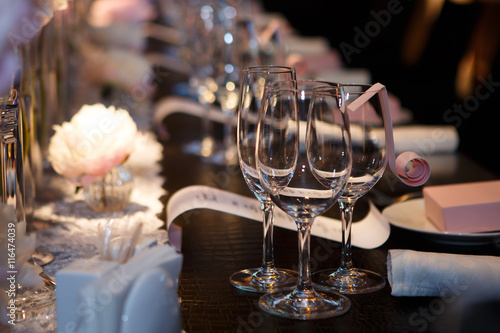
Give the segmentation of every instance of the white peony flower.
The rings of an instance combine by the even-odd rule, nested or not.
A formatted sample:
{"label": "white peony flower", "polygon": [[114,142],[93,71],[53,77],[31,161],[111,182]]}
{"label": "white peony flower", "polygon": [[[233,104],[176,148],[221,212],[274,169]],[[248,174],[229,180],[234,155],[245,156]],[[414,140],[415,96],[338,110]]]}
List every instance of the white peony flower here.
{"label": "white peony flower", "polygon": [[116,109],[112,106],[108,108],[101,104],[85,105],[73,116],[70,122],[65,122],[61,125],[54,125],[55,132],[50,141],[48,158],[56,172],[68,179],[78,186],[83,186],[89,184],[126,160],[134,148],[136,139],[138,135],[137,126],[126,110]]}

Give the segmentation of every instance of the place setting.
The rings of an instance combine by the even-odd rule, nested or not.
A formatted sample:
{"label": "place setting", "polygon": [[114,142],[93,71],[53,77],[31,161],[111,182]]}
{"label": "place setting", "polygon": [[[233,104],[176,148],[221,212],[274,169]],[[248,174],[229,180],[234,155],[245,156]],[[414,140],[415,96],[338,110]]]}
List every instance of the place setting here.
{"label": "place setting", "polygon": [[[294,80],[294,69],[277,66],[263,66],[244,68],[238,115],[237,144],[242,174],[249,187],[259,200],[264,211],[263,267],[235,272],[230,278],[230,282],[235,288],[250,292],[267,294],[259,300],[259,305],[264,311],[281,317],[305,320],[333,317],[346,313],[351,305],[349,299],[339,294],[359,294],[377,291],[385,286],[385,279],[374,272],[353,268],[351,253],[352,211],[356,199],[364,195],[381,177],[388,163],[408,185],[418,186],[426,182],[430,171],[426,162],[414,153],[406,153],[399,158],[399,169],[396,163],[391,126],[384,130],[384,121],[391,124],[386,91],[383,85],[357,85],[308,80]],[[342,258],[338,269],[316,272],[310,272],[308,255],[312,221],[334,205],[338,200],[341,206],[341,231],[335,238],[342,243]],[[272,233],[273,223],[279,215],[275,212],[265,213],[269,204],[278,206],[296,223],[299,233],[299,273],[274,267]],[[202,191],[211,191],[201,188],[183,191],[167,210],[171,220],[186,211],[204,207],[251,217],[227,206],[238,198],[230,199],[231,195],[212,190],[210,195],[212,203],[196,199],[196,204],[178,208],[182,201],[188,202]],[[401,169],[409,163],[416,167],[417,171]],[[370,229],[356,228],[359,233]],[[384,134],[381,139],[379,126]],[[379,132],[378,139],[372,134]]]}
{"label": "place setting", "polygon": [[[279,317],[303,320],[337,317],[347,313],[351,306],[349,295],[371,293],[383,289],[388,283],[394,296],[435,296],[446,291],[436,275],[422,280],[413,272],[411,281],[406,275],[409,270],[422,270],[422,274],[437,274],[432,260],[440,261],[449,266],[455,255],[435,254],[406,250],[390,250],[387,259],[387,271],[380,274],[360,268],[354,268],[351,251],[351,238],[370,229],[352,229],[352,213],[353,203],[369,191],[382,176],[387,166],[404,185],[418,187],[424,185],[430,175],[430,167],[424,159],[411,152],[400,152],[397,159],[391,126],[383,126],[391,121],[384,85],[340,84],[326,81],[274,80],[268,76],[281,75],[283,69],[278,66],[249,67],[243,71],[269,80],[262,90],[254,87],[242,90],[238,121],[237,137],[242,175],[257,197],[255,181],[259,181],[260,186],[282,212],[274,210],[274,226],[284,213],[291,215],[285,220],[289,224],[294,221],[299,229],[299,249],[305,253],[299,253],[299,271],[295,274],[287,271],[273,280],[269,279],[258,290],[233,279],[244,274],[258,280],[261,268],[237,272],[231,276],[230,283],[236,288],[247,292],[261,294],[258,305],[263,311]],[[311,230],[306,221],[339,201],[342,219],[334,222],[341,225],[336,238],[341,244],[341,259],[334,269],[311,272],[307,267],[307,248]],[[179,198],[173,197],[170,212],[170,223],[178,216],[191,209],[208,208],[259,221],[258,201],[238,197],[228,192],[198,186],[179,191]],[[414,220],[424,217],[423,199],[409,197],[378,212],[385,222],[399,227],[398,222],[411,215]],[[343,141],[346,157],[344,168],[350,169],[347,173],[337,166],[328,166],[334,173],[322,171],[318,168],[326,164],[326,155],[314,158],[310,150],[313,144],[328,144],[329,149],[337,153]],[[484,259],[486,265],[495,269],[495,259],[466,257],[455,260],[477,260],[479,266]],[[275,260],[266,260],[266,244],[273,244],[265,238],[270,236],[264,219],[264,263],[273,264]],[[341,106],[352,116],[343,118],[350,125],[342,132],[340,123],[342,118]],[[337,184],[337,192],[324,195],[325,184]],[[437,283],[435,291],[427,293],[419,285]],[[269,149],[282,149],[288,153],[269,154]],[[311,188],[303,186],[307,180],[317,184]],[[336,117],[327,114],[336,108],[340,115]],[[298,177],[298,184],[293,178],[306,171],[311,174]],[[424,187],[424,193],[434,191],[433,186]],[[293,154],[305,154],[303,162]],[[240,210],[252,206],[252,214]],[[420,211],[407,208],[419,204]],[[307,204],[312,198],[319,206]],[[316,148],[314,152],[324,152],[329,150]],[[278,137],[280,144],[269,142]],[[257,99],[251,103],[244,102],[249,98]],[[194,197],[198,198],[191,204],[186,204]],[[322,206],[322,200],[333,200]],[[334,177],[338,169],[339,182]],[[261,98],[255,91],[264,93]],[[184,207],[178,207],[182,202],[186,203]],[[305,216],[298,207],[303,207]],[[407,169],[409,163],[414,169]],[[259,284],[247,278],[250,283]],[[489,279],[488,285],[495,285]],[[252,108],[261,110],[251,112]],[[357,171],[359,176],[352,176]]]}
{"label": "place setting", "polygon": [[[458,104],[455,94],[448,106],[449,86],[436,93],[434,80],[421,87],[398,60],[380,48],[400,13],[397,6],[369,9],[371,20],[364,25],[352,20],[355,49],[335,20],[328,31],[321,30],[323,15],[316,10],[314,24],[302,22],[293,3],[209,0],[138,0],[44,1],[21,0],[4,8],[5,31],[0,34],[0,213],[0,330],[7,332],[128,332],[303,331],[438,331],[469,328],[472,313],[476,329],[496,327],[500,293],[500,180],[481,165],[485,161],[462,151],[471,141],[462,133],[482,106],[490,104],[496,84],[488,72],[478,76],[480,85]],[[357,14],[346,4],[339,4],[339,12],[351,15]],[[421,117],[429,108],[429,120]]]}

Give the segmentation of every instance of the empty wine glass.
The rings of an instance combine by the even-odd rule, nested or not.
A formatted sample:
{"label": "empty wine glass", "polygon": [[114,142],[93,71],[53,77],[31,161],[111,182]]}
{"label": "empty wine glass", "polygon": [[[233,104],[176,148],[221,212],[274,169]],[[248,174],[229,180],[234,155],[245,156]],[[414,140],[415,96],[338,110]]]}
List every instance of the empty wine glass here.
{"label": "empty wine glass", "polygon": [[378,93],[359,108],[353,111],[350,110],[349,105],[369,89],[369,85],[348,84],[343,86],[346,97],[347,112],[349,116],[352,140],[352,171],[346,187],[342,192],[339,200],[342,222],[342,252],[340,265],[339,269],[329,269],[320,271],[313,274],[313,280],[318,290],[328,291],[335,290],[345,294],[358,294],[376,291],[384,287],[386,282],[382,276],[369,270],[354,268],[352,260],[351,237],[351,230],[353,211],[356,201],[370,190],[382,176],[386,165],[386,155],[384,131],[384,125],[382,117],[381,104]]}
{"label": "empty wine glass", "polygon": [[214,52],[214,35],[216,4],[214,1],[204,0],[192,0],[187,7],[185,18],[188,23],[186,23],[186,54],[187,60],[191,68],[191,74],[189,80],[190,89],[204,109],[201,125],[202,125],[200,141],[194,141],[187,144],[182,150],[186,153],[201,156],[208,159],[214,153],[215,140],[213,134],[213,125],[208,117],[210,106],[215,100],[215,93],[217,86],[213,79],[213,74],[214,70],[212,60]]}
{"label": "empty wine glass", "polygon": [[322,214],[335,204],[349,177],[351,161],[351,146],[348,121],[344,110],[343,92],[342,87],[324,86],[325,82],[305,81],[289,81],[271,84],[267,86],[258,126],[256,156],[260,182],[276,205],[293,218],[296,223],[298,231],[299,259],[299,277],[296,287],[291,293],[280,292],[263,295],[259,301],[259,306],[265,311],[281,317],[305,320],[318,319],[341,315],[350,309],[350,301],[344,296],[334,293],[327,295],[315,291],[311,282],[310,261],[310,237],[311,227],[316,217]]}
{"label": "empty wine glass", "polygon": [[261,186],[258,176],[255,155],[257,122],[265,85],[267,83],[282,80],[295,80],[295,72],[293,68],[278,66],[259,66],[244,68],[241,73],[240,102],[239,100],[237,131],[237,148],[240,167],[245,180],[249,188],[260,202],[263,215],[263,258],[261,267],[241,270],[233,274],[230,278],[231,284],[236,288],[248,291],[265,293],[282,289],[291,289],[295,286],[297,273],[290,270],[276,268],[274,259],[273,236],[273,219],[274,205],[269,196]]}
{"label": "empty wine glass", "polygon": [[217,84],[216,97],[222,112],[225,116],[222,141],[222,145],[216,148],[212,159],[214,163],[229,165],[233,165],[238,163],[234,129],[237,108],[239,100],[240,80],[240,74],[243,68],[258,65],[258,44],[253,22],[249,20],[242,20],[236,19],[236,10],[238,9],[228,5],[220,10],[222,18],[219,24],[218,32],[216,40],[217,44],[214,56],[215,71],[214,78]]}

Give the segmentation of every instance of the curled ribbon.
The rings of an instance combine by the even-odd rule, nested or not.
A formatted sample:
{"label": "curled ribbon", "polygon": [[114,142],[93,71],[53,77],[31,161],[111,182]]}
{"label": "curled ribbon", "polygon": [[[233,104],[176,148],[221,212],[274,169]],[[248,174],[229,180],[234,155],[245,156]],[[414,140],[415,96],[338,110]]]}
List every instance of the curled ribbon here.
{"label": "curled ribbon", "polygon": [[370,100],[375,94],[379,94],[379,98],[381,105],[382,115],[384,123],[387,153],[389,166],[392,172],[406,185],[416,187],[424,184],[430,176],[430,167],[426,160],[414,152],[403,152],[396,158],[392,121],[386,87],[379,82],[370,87],[367,91],[348,106],[349,111],[354,111]]}
{"label": "curled ribbon", "polygon": [[[170,244],[180,251],[182,244],[182,228],[173,222],[175,218],[189,211],[200,209],[208,209],[231,214],[256,221],[262,222],[262,213],[259,201],[257,199],[202,185],[193,185],[181,189],[173,194],[168,201],[166,209],[167,220],[166,225],[168,232]],[[366,249],[371,249],[381,246],[388,238],[390,234],[390,227],[388,222],[371,202],[369,213],[360,221],[353,223],[352,242],[354,246]],[[314,223],[311,234],[320,237],[340,242],[341,238],[342,222],[338,220],[324,216],[318,216]],[[274,213],[274,226],[296,231],[296,226],[292,218],[282,210],[276,209]],[[183,220],[189,223],[189,215],[185,215]]]}

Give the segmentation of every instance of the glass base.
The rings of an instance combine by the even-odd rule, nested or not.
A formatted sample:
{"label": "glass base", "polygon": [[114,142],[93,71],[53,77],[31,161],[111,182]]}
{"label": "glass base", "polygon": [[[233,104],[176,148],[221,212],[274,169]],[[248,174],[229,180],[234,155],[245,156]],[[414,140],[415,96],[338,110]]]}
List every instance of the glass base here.
{"label": "glass base", "polygon": [[205,157],[208,157],[212,155],[214,150],[214,144],[215,144],[213,139],[209,137],[206,138],[200,141],[194,141],[185,145],[182,150],[183,152],[187,154]]}
{"label": "glass base", "polygon": [[207,138],[202,141],[196,141],[188,144],[184,146],[183,151],[187,154],[194,155],[202,157],[204,162],[209,164],[222,165],[236,165],[238,162],[237,155],[236,146],[232,146],[230,149],[226,149],[223,145],[217,143],[212,139]]}
{"label": "glass base", "polygon": [[15,303],[16,307],[16,317],[15,321],[18,328],[21,323],[27,323],[32,320],[45,321],[48,323],[55,318],[55,290],[46,287],[42,287],[38,289],[28,288],[23,288],[23,287],[17,290]]}
{"label": "glass base", "polygon": [[277,316],[291,319],[306,320],[322,319],[339,316],[349,311],[351,304],[350,300],[344,296],[333,293],[326,295],[313,290],[305,291],[300,291],[296,289],[291,293],[286,293],[282,292],[278,293],[267,294],[261,297],[259,301],[259,307],[264,311]]}
{"label": "glass base", "polygon": [[293,290],[296,286],[298,274],[294,271],[285,269],[277,269],[270,273],[266,273],[262,268],[252,268],[239,271],[231,275],[230,282],[235,288],[246,291],[260,293],[268,293],[287,290]]}
{"label": "glass base", "polygon": [[316,289],[322,291],[336,291],[345,294],[361,294],[373,292],[380,290],[385,286],[386,281],[383,277],[376,273],[368,270],[354,268],[352,269],[340,269],[335,270],[332,269],[319,271],[312,275],[312,280]]}
{"label": "glass base", "polygon": [[210,156],[203,157],[203,161],[208,164],[222,165],[231,166],[236,165],[238,162],[237,155],[235,149],[227,149],[222,146],[217,146],[216,148]]}

